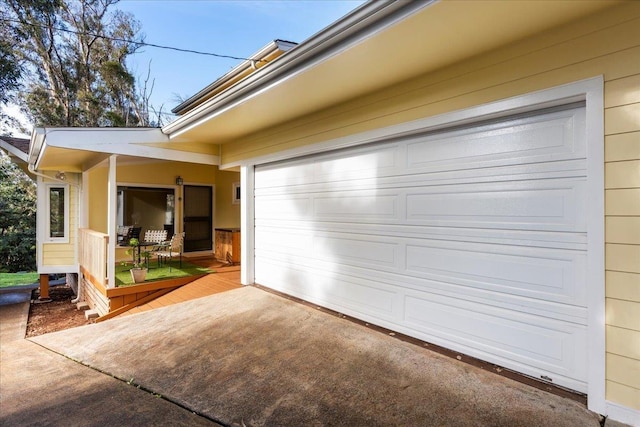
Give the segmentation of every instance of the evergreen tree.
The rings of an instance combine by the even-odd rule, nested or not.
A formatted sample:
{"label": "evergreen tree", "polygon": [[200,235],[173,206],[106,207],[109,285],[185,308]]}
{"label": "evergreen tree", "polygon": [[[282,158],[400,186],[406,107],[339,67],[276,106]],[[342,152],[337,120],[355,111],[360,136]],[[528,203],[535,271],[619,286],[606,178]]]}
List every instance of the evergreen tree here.
{"label": "evergreen tree", "polygon": [[23,173],[9,158],[4,152],[0,150],[0,272],[34,271],[36,267],[35,251],[36,237],[36,184]]}

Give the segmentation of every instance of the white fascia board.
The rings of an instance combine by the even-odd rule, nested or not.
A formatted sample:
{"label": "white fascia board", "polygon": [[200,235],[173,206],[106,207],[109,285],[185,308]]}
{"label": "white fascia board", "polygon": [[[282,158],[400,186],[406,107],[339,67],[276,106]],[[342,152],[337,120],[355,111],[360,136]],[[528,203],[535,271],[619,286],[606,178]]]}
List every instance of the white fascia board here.
{"label": "white fascia board", "polygon": [[12,145],[8,143],[1,139],[0,140],[0,148],[1,148],[8,152],[10,156],[15,157],[22,161],[23,162],[28,163],[28,154],[23,152]]}
{"label": "white fascia board", "polygon": [[311,37],[293,49],[257,71],[219,95],[212,98],[188,113],[162,128],[162,132],[168,135],[172,139],[205,121],[220,114],[274,86],[284,83],[291,78],[312,68],[335,55],[340,53],[430,5],[436,0],[411,2],[395,1],[379,1],[366,3],[338,21]]}
{"label": "white fascia board", "polygon": [[[101,153],[123,155],[147,158],[213,165],[219,164],[219,156],[208,154],[197,153],[177,150],[171,146],[168,137],[157,128],[52,128],[43,130],[32,147],[41,146],[37,157],[41,157],[48,147],[53,147]],[[167,148],[155,146],[150,144],[167,144]]]}
{"label": "white fascia board", "polygon": [[36,169],[39,157],[43,147],[46,134],[46,128],[34,128],[32,132],[29,149],[28,158],[28,164]]}

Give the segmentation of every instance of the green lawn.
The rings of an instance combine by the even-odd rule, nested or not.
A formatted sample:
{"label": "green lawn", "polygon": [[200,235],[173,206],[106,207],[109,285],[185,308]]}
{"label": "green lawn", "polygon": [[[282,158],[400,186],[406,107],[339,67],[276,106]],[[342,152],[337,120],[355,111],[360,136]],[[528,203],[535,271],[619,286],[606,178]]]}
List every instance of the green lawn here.
{"label": "green lawn", "polygon": [[[173,260],[172,265],[171,272],[166,264],[159,268],[154,260],[151,262],[147,274],[145,283],[160,280],[212,273],[213,271],[206,268],[194,265],[184,261],[182,263],[182,267],[179,266],[179,261]],[[116,265],[116,286],[123,286],[134,285],[130,272],[131,264],[125,265]]]}
{"label": "green lawn", "polygon": [[32,284],[38,282],[39,276],[37,272],[29,272],[25,273],[0,273],[0,288],[15,286]]}

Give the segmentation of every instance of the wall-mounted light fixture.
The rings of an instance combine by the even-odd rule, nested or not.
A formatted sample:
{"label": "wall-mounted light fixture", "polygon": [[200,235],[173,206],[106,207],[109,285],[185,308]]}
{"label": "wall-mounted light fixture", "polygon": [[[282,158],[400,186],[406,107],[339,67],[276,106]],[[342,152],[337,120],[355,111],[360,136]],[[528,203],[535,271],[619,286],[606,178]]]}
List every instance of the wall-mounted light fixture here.
{"label": "wall-mounted light fixture", "polygon": [[181,186],[183,185],[183,181],[184,182],[182,177],[178,176],[176,179],[176,185]]}
{"label": "wall-mounted light fixture", "polygon": [[56,179],[64,181],[65,179],[66,181],[66,175],[64,171],[58,171],[55,176]]}

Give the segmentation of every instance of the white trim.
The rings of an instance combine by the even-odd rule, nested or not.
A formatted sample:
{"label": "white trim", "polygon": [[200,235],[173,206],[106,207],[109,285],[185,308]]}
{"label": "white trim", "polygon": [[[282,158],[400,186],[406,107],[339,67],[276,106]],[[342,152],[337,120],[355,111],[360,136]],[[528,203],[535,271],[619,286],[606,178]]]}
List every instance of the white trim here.
{"label": "white trim", "polygon": [[59,274],[76,273],[80,273],[79,264],[74,264],[72,265],[46,265],[38,268],[38,274]]}
{"label": "white trim", "polygon": [[28,163],[28,153],[23,152],[0,137],[0,148],[6,150],[9,156],[14,157],[25,163]]}
{"label": "white trim", "polygon": [[107,206],[107,230],[109,237],[107,255],[107,287],[111,288],[115,288],[115,270],[116,256],[115,256],[117,241],[117,155],[112,154],[109,158],[109,164],[107,190],[108,201]]}
{"label": "white trim", "polygon": [[[604,285],[604,170],[603,77],[592,78],[465,109],[348,136],[316,144],[296,148],[224,165],[220,168],[241,166],[242,191],[241,216],[242,230],[253,230],[253,219],[255,215],[252,196],[249,201],[247,195],[253,195],[253,188],[246,188],[247,182],[253,184],[253,172],[256,165],[321,153],[326,151],[383,141],[390,138],[437,130],[499,117],[533,111],[578,101],[586,101],[587,170],[590,193],[589,199],[588,226],[589,237],[587,245],[589,261],[588,266],[587,300],[588,312],[588,350],[588,409],[600,413],[605,413],[605,337],[604,306],[605,302]],[[242,242],[243,260],[242,284],[252,283],[254,278],[253,243],[245,231]]]}
{"label": "white trim", "polygon": [[234,182],[232,185],[232,205],[236,205],[241,203],[242,196],[238,197],[237,198],[239,188],[241,193],[241,187],[239,182]]}
{"label": "white trim", "polygon": [[36,213],[36,260],[38,273],[43,266],[43,240],[45,233],[45,227],[43,223],[43,217],[45,212],[45,200],[44,179],[40,176],[36,176],[36,206],[37,204]]}
{"label": "white trim", "polygon": [[640,427],[640,411],[627,407],[606,400],[606,406],[605,415],[609,418],[615,421],[627,424],[634,427]]}
{"label": "white trim", "polygon": [[[70,210],[69,206],[70,198],[70,185],[66,183],[45,183],[44,186],[44,211],[46,214],[44,225],[44,230],[45,230],[42,242],[48,244],[67,244],[70,242],[69,237],[69,218]],[[63,237],[51,237],[50,221],[51,217],[51,202],[50,197],[52,188],[62,188],[64,191],[64,212]]]}
{"label": "white trim", "polygon": [[588,377],[588,409],[602,414],[606,410],[605,403],[606,381],[605,306],[605,252],[604,225],[605,217],[604,194],[604,84],[602,76],[585,81],[586,111],[587,165],[587,186],[589,193],[587,220],[587,281],[588,335],[588,358],[589,362]]}
{"label": "white trim", "polygon": [[255,257],[254,231],[255,227],[254,222],[255,217],[254,200],[254,166],[242,166],[240,171],[241,207],[241,218],[240,222],[241,230],[241,284],[246,285],[254,284],[255,279]]}

